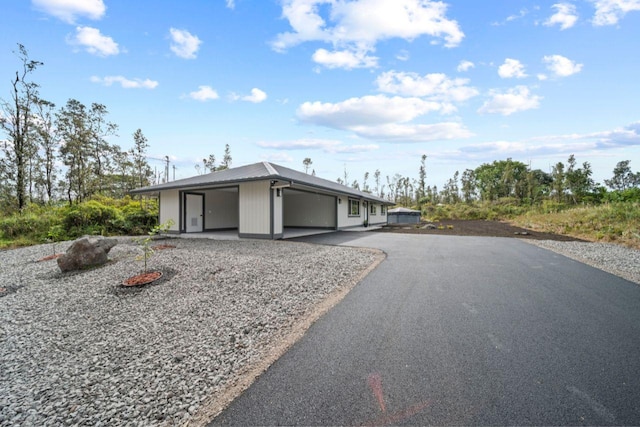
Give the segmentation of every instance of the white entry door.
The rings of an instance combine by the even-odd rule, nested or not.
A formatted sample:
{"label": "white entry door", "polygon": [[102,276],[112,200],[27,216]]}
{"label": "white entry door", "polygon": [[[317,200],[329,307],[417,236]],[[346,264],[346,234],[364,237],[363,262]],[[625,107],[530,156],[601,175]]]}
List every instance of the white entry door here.
{"label": "white entry door", "polygon": [[186,222],[185,226],[186,232],[203,232],[203,202],[204,196],[200,194],[186,194],[185,212]]}

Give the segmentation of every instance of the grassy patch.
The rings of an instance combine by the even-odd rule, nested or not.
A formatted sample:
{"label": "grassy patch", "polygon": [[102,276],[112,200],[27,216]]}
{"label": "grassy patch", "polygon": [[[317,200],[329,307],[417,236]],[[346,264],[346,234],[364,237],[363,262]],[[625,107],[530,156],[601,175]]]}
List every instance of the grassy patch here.
{"label": "grassy patch", "polygon": [[598,206],[578,207],[552,212],[531,211],[511,219],[513,224],[534,230],[572,236],[590,241],[613,242],[640,249],[640,203],[611,203]]}

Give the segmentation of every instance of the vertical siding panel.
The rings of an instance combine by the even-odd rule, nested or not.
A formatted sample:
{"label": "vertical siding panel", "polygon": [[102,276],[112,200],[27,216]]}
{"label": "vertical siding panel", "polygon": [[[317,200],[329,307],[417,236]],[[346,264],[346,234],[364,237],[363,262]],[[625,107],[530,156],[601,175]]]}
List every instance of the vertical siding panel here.
{"label": "vertical siding panel", "polygon": [[255,182],[249,182],[241,183],[239,189],[239,218],[240,216],[239,231],[240,234],[270,236],[270,181],[257,181]]}
{"label": "vertical siding panel", "polygon": [[169,230],[172,231],[179,231],[179,190],[167,190],[160,193],[159,221],[160,225],[172,219],[173,224]]}

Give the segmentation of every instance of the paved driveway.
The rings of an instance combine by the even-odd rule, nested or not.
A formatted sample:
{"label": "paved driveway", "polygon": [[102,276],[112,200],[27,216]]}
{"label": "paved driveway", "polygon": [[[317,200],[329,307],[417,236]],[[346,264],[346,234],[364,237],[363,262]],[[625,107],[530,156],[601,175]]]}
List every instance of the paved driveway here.
{"label": "paved driveway", "polygon": [[332,233],[303,239],[312,242],[381,248],[389,257],[340,303],[310,329],[307,334],[213,422],[219,424],[267,425],[282,424],[313,425],[383,425],[387,424],[486,425],[640,425],[640,286],[516,239],[385,234],[381,233]]}

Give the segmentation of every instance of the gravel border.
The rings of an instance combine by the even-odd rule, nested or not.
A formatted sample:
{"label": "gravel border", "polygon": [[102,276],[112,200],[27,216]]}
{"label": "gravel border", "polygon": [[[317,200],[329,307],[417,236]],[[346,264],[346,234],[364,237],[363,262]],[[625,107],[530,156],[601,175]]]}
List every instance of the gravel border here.
{"label": "gravel border", "polygon": [[[120,243],[110,251],[111,262],[102,267],[75,273],[60,273],[55,260],[36,261],[52,253],[52,245],[42,245],[0,252],[0,286],[8,290],[0,296],[0,426],[102,425],[122,426],[205,424],[225,399],[230,399],[245,388],[323,313],[338,300],[385,256],[379,251],[359,248],[311,245],[304,243],[249,240],[225,241],[198,239],[173,239],[169,242],[177,248],[157,251],[149,261],[149,269],[163,271],[164,277],[156,283],[138,288],[122,288],[122,280],[139,272],[142,263],[134,259],[143,252],[130,238],[119,238]],[[64,251],[71,243],[56,244],[57,251]]]}
{"label": "gravel border", "polygon": [[609,243],[582,242],[574,241],[566,242],[562,241],[540,240],[525,240],[526,242],[552,251],[618,276],[635,283],[640,284],[640,250]]}

